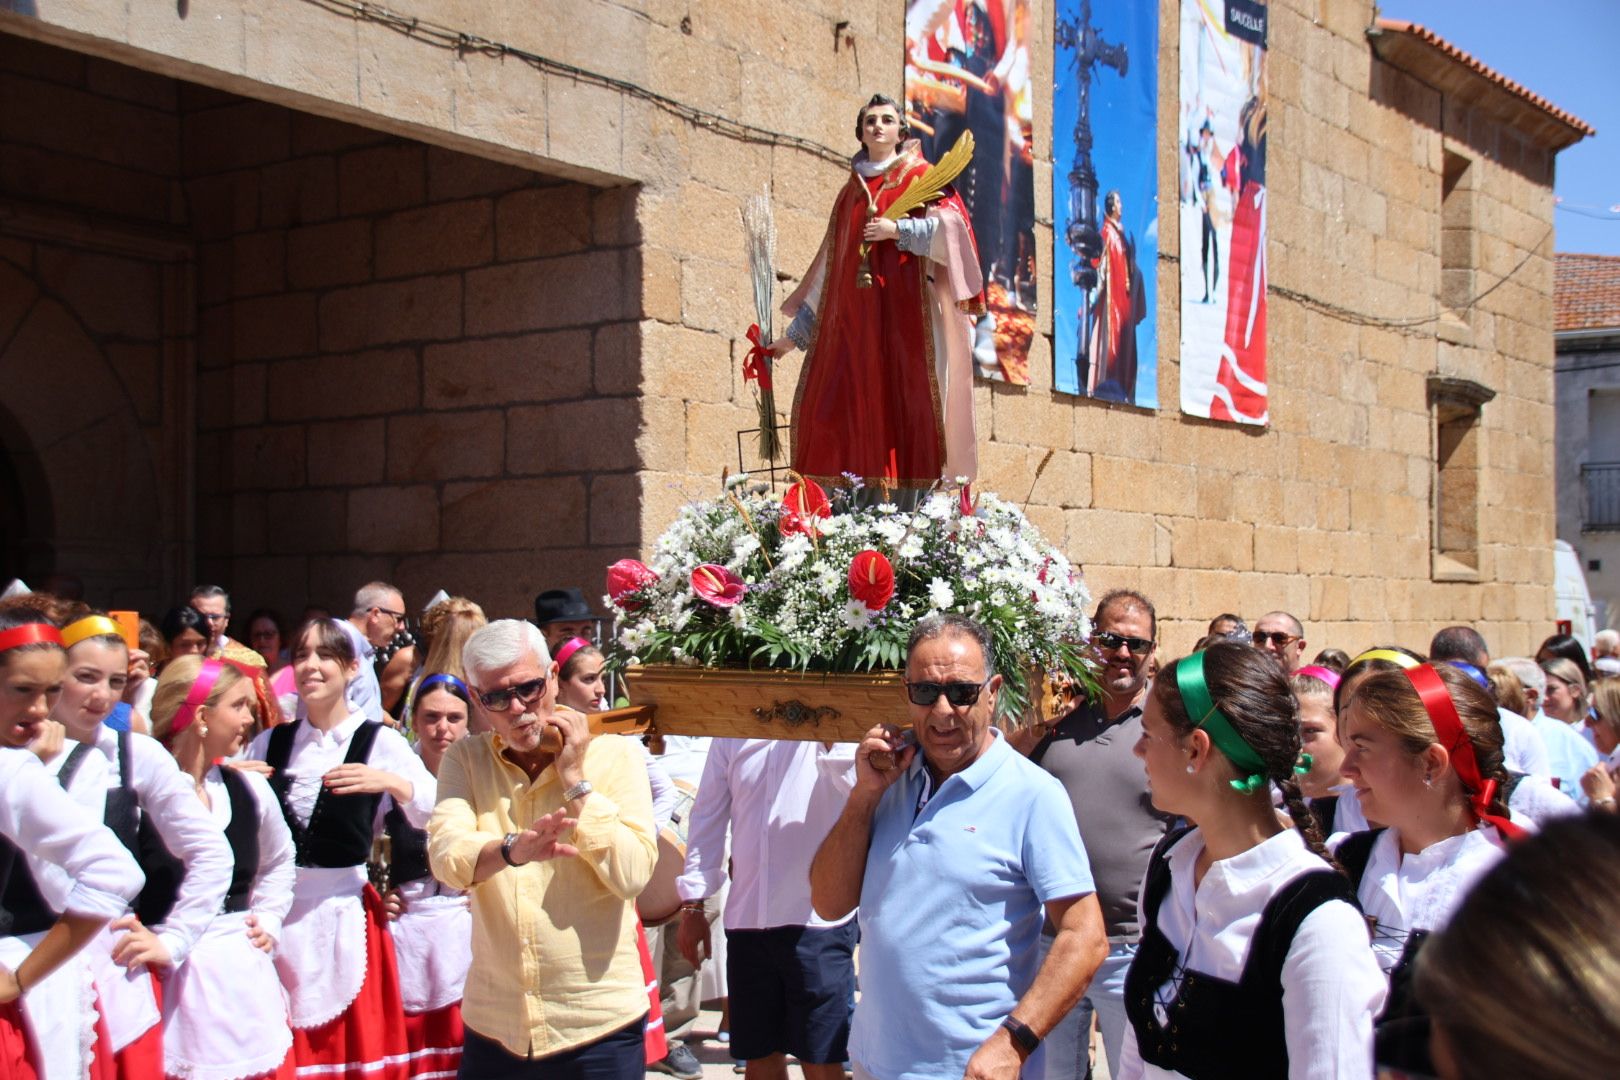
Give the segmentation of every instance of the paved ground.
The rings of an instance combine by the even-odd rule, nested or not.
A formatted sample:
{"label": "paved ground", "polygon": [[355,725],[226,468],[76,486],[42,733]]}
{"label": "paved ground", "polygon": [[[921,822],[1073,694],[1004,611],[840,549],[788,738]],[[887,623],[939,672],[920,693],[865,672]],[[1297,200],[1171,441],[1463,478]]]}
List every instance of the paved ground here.
{"label": "paved ground", "polygon": [[[712,1010],[701,1013],[692,1030],[686,1037],[687,1045],[702,1064],[704,1080],[735,1080],[739,1074],[733,1072],[733,1065],[728,1046],[713,1038],[719,1026],[720,1012]],[[1093,1080],[1111,1080],[1106,1063],[1101,1054],[1100,1041],[1096,1046],[1098,1061],[1093,1071]],[[790,1080],[800,1080],[800,1070],[790,1068],[789,1073]],[[663,1074],[649,1070],[648,1077],[668,1079]]]}

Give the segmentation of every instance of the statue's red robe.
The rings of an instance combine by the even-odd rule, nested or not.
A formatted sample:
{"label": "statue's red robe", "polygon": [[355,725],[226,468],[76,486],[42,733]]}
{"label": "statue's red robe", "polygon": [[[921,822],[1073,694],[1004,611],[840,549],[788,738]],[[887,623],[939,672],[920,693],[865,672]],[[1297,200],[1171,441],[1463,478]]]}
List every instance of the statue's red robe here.
{"label": "statue's red robe", "polygon": [[808,302],[818,314],[793,405],[793,469],[804,475],[836,482],[846,472],[874,484],[885,478],[898,485],[919,487],[976,473],[972,409],[972,316],[983,312],[982,281],[966,209],[954,191],[911,216],[932,215],[939,223],[927,257],[904,252],[894,240],[870,245],[871,288],[856,287],[862,231],[873,212],[886,210],[928,166],[915,141],[906,142],[890,167],[871,179],[853,172],[836,200],[824,242],[804,281],[782,308],[790,317]]}

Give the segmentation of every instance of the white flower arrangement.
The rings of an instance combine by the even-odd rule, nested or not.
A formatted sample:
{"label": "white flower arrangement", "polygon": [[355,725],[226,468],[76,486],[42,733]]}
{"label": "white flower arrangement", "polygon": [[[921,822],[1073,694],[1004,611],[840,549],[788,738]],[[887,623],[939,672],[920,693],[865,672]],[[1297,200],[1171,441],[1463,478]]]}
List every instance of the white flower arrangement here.
{"label": "white flower arrangement", "polygon": [[857,508],[848,489],[838,488],[830,497],[815,484],[801,480],[780,500],[744,477],[729,477],[719,498],[688,503],[655,544],[649,565],[625,559],[608,570],[609,601],[619,616],[612,648],[616,665],[657,663],[853,672],[900,668],[910,629],[929,613],[957,612],[974,618],[990,629],[1004,683],[1000,713],[1015,718],[1029,702],[1035,672],[1070,672],[1086,679],[1082,649],[1089,633],[1089,594],[1083,578],[1063,554],[1044,540],[1018,507],[986,491],[966,508],[955,494],[930,492],[913,514],[889,503]]}

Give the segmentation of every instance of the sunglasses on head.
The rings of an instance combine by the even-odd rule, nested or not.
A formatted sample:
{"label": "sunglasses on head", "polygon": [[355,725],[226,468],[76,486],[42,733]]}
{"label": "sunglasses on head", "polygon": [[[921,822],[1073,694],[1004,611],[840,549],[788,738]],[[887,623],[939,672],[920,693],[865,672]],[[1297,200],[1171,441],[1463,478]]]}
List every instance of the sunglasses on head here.
{"label": "sunglasses on head", "polygon": [[1261,631],[1253,631],[1252,636],[1253,644],[1257,646],[1265,646],[1268,642],[1280,648],[1285,647],[1301,639],[1297,636],[1290,635],[1285,632],[1275,631],[1271,632]]}
{"label": "sunglasses on head", "polygon": [[1105,631],[1097,631],[1092,634],[1092,641],[1106,652],[1112,652],[1124,645],[1132,655],[1141,656],[1148,654],[1152,649],[1154,644],[1153,640]]}
{"label": "sunglasses on head", "polygon": [[943,694],[949,705],[960,708],[970,706],[977,702],[983,689],[992,676],[979,683],[961,681],[945,683],[937,682],[906,682],[909,701],[923,707],[932,707]]}
{"label": "sunglasses on head", "polygon": [[485,709],[495,712],[508,711],[515,700],[522,708],[533,704],[544,691],[549,675],[536,679],[527,681],[505,689],[478,693],[478,699]]}

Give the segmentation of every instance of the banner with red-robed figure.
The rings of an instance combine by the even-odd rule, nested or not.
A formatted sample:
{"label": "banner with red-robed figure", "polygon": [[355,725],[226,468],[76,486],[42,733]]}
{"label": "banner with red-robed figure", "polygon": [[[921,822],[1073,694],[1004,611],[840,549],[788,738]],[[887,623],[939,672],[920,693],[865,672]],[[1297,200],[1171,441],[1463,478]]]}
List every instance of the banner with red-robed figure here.
{"label": "banner with red-robed figure", "polygon": [[800,475],[840,484],[850,475],[869,485],[922,489],[976,476],[977,464],[973,416],[973,321],[983,313],[982,282],[968,210],[943,178],[960,171],[972,151],[969,137],[936,165],[929,162],[906,130],[896,102],[877,94],[858,112],[857,131],[864,147],[851,161],[851,173],[834,202],[827,233],[811,266],[781,309],[793,321],[769,350],[778,356],[795,347],[807,350],[792,408],[792,467]]}
{"label": "banner with red-robed figure", "polygon": [[1180,89],[1184,191],[1181,207],[1181,404],[1184,412],[1197,416],[1260,426],[1268,422],[1266,327],[1266,161],[1267,127],[1266,48],[1269,10],[1264,0],[1182,0],[1180,23]]}
{"label": "banner with red-robed figure", "polygon": [[963,132],[972,132],[975,148],[971,167],[957,185],[971,219],[985,285],[986,314],[978,321],[974,346],[975,371],[981,376],[1020,385],[1029,384],[1028,350],[1034,334],[1037,297],[1034,223],[1033,118],[1030,73],[1028,0],[906,0],[906,113],[926,157],[936,161],[955,145]]}

